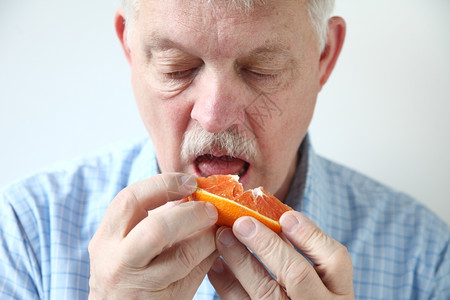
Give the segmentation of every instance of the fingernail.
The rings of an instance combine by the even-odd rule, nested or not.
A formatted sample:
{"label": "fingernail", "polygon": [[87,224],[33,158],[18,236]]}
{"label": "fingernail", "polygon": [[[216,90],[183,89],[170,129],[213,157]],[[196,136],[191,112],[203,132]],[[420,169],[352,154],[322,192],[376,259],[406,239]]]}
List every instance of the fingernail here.
{"label": "fingernail", "polygon": [[182,175],[180,179],[181,180],[181,184],[185,187],[187,191],[194,192],[197,187],[197,183],[196,178],[195,176],[186,174],[187,175]]}
{"label": "fingernail", "polygon": [[223,272],[223,263],[221,258],[217,258],[211,267],[211,268],[215,273],[219,273]]}
{"label": "fingernail", "polygon": [[239,219],[235,222],[234,229],[240,236],[248,238],[252,236],[253,236],[256,231],[256,225],[251,218],[246,217],[244,218]]}
{"label": "fingernail", "polygon": [[292,232],[296,230],[299,225],[299,221],[295,215],[291,213],[290,213],[283,215],[280,219],[280,223],[282,227],[283,230],[287,232]]}
{"label": "fingernail", "polygon": [[213,219],[217,219],[218,215],[218,213],[216,207],[212,204],[208,202],[206,202],[205,205],[205,209],[209,217],[209,218]]}
{"label": "fingernail", "polygon": [[228,228],[224,228],[219,234],[218,239],[221,243],[227,247],[228,247],[234,244],[237,240],[230,229]]}

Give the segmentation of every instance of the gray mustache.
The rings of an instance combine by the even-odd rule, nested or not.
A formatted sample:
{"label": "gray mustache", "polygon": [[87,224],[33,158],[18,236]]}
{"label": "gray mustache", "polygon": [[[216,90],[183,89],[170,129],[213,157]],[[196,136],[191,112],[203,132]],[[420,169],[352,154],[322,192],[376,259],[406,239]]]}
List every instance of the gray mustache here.
{"label": "gray mustache", "polygon": [[217,133],[212,133],[204,130],[201,126],[197,125],[184,134],[181,150],[181,158],[183,162],[187,163],[197,156],[205,154],[209,154],[214,151],[218,151],[232,157],[238,157],[247,161],[251,160],[256,156],[257,152],[256,138],[249,138],[246,133],[246,129],[241,129],[236,125],[231,126],[227,130]]}

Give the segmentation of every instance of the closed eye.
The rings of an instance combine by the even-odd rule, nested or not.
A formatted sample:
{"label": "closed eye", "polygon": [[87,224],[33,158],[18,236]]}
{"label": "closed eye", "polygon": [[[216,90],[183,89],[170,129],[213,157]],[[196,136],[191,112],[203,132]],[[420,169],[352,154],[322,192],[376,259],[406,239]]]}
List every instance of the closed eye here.
{"label": "closed eye", "polygon": [[241,72],[243,72],[245,76],[250,77],[250,79],[255,80],[263,80],[263,81],[276,79],[276,78],[279,74],[276,72],[263,71],[250,69],[242,69]]}
{"label": "closed eye", "polygon": [[263,78],[267,78],[265,79],[276,76],[273,74],[269,74],[261,73],[253,71],[249,71],[250,73],[256,77]]}
{"label": "closed eye", "polygon": [[190,69],[186,70],[176,71],[165,73],[164,72],[164,76],[168,79],[173,80],[180,80],[184,79],[189,78],[195,73],[197,69],[196,68],[194,69]]}

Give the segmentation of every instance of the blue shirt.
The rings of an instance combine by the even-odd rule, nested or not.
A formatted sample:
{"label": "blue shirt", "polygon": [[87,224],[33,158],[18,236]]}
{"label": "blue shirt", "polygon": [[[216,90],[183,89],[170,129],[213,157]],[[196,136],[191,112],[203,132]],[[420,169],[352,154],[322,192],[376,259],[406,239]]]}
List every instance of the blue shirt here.
{"label": "blue shirt", "polygon": [[[87,299],[89,290],[89,266],[88,243],[96,231],[110,202],[120,190],[128,185],[157,173],[158,169],[151,141],[147,140],[129,146],[119,147],[93,157],[37,174],[3,189],[0,193],[0,298],[33,299]],[[350,253],[354,268],[354,287],[356,299],[450,299],[450,231],[447,225],[428,210],[404,194],[396,192],[364,176],[316,155],[307,139],[302,145],[299,163],[286,203],[307,215],[326,233],[346,246]],[[196,299],[219,299],[206,277],[196,295]]]}

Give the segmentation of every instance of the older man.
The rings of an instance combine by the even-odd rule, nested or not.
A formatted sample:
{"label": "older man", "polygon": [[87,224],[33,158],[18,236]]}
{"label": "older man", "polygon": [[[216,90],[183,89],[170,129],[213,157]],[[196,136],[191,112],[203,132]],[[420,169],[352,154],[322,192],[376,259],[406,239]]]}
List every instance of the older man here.
{"label": "older man", "polygon": [[[18,298],[112,298],[211,299],[218,295],[224,299],[329,299],[333,298],[408,299],[445,299],[450,294],[450,235],[448,227],[415,202],[361,175],[316,156],[308,140],[307,133],[318,94],[330,75],[341,50],[345,34],[345,22],[339,17],[329,18],[333,4],[326,0],[284,1],[128,0],[116,15],[116,30],[132,72],[132,82],[137,104],[151,140],[86,161],[61,171],[41,174],[6,189],[2,195],[0,264],[5,273],[0,275],[1,294]],[[284,233],[279,236],[251,217],[240,218],[232,228],[216,228],[217,210],[211,205],[199,202],[180,203],[176,201],[192,193],[197,184],[191,174],[205,176],[216,174],[238,174],[245,188],[262,186],[296,210],[283,215],[280,221]]]}

